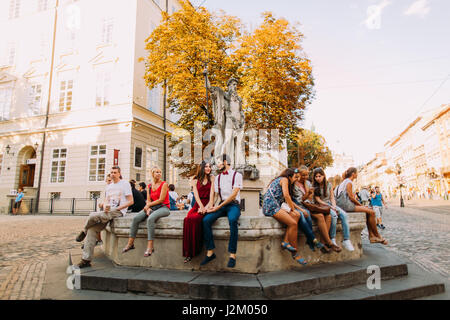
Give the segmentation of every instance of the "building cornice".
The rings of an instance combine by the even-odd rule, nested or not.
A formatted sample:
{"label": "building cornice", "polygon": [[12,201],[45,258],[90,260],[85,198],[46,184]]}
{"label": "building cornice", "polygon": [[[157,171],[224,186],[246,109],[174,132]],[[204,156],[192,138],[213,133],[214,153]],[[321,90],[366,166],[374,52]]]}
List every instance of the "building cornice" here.
{"label": "building cornice", "polygon": [[449,112],[450,108],[450,105],[446,105],[448,106],[443,110],[440,112],[428,122],[424,125],[421,129],[425,131],[426,130],[437,120],[448,112]]}

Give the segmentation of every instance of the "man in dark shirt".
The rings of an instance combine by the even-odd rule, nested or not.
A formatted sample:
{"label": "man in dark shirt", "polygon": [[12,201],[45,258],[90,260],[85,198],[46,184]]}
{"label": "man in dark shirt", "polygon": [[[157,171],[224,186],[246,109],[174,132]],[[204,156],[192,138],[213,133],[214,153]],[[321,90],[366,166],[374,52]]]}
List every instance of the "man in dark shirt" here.
{"label": "man in dark shirt", "polygon": [[136,212],[141,212],[144,208],[146,204],[146,202],[141,192],[137,191],[135,187],[136,182],[133,180],[131,180],[130,183],[133,196],[134,204],[127,209],[132,211],[131,212],[135,213]]}

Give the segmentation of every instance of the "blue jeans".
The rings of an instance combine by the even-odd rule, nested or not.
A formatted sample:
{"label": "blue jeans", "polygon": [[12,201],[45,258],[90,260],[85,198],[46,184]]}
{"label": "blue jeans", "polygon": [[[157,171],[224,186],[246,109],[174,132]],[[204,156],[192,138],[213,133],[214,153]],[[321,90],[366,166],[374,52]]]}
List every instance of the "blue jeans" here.
{"label": "blue jeans", "polygon": [[207,214],[203,219],[203,229],[205,245],[207,250],[211,250],[215,249],[215,248],[212,230],[212,225],[218,218],[226,216],[228,217],[230,228],[230,235],[228,251],[233,254],[237,253],[238,230],[238,221],[241,214],[240,207],[239,205],[233,203],[225,206],[219,210],[215,212]]}
{"label": "blue jeans", "polygon": [[340,219],[342,223],[343,235],[344,240],[349,240],[350,238],[350,230],[347,218],[347,213],[343,210],[341,208],[337,207],[337,208],[339,212],[339,216],[338,216],[336,211],[330,208],[330,212],[332,219],[331,221],[330,234],[329,234],[331,239],[335,238],[336,236],[337,219],[339,218]]}
{"label": "blue jeans", "polygon": [[306,219],[305,217],[303,213],[304,212],[299,211],[301,215],[298,224],[299,229],[304,233],[307,239],[307,242],[312,243],[316,237],[312,229],[312,221],[311,214],[308,209],[301,208],[303,209],[308,213],[308,217]]}

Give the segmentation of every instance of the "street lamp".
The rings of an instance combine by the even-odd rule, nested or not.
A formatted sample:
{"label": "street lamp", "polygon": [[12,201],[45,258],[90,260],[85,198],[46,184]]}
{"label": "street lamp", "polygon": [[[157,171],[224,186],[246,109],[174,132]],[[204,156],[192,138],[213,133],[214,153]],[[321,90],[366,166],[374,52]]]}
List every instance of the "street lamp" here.
{"label": "street lamp", "polygon": [[6,149],[6,153],[9,155],[15,156],[14,155],[14,153],[10,153],[11,148],[12,147],[8,144],[5,149]]}
{"label": "street lamp", "polygon": [[397,163],[396,167],[399,180],[400,196],[400,207],[405,207],[404,202],[402,195],[402,181],[400,181],[400,175],[402,171],[401,168],[401,166]]}

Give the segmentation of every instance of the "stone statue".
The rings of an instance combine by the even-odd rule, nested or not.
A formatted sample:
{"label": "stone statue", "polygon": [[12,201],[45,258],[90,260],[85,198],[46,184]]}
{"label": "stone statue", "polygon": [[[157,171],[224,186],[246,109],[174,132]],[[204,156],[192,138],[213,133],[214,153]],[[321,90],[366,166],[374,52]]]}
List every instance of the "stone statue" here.
{"label": "stone statue", "polygon": [[225,153],[229,155],[233,166],[239,165],[245,162],[242,152],[237,151],[238,146],[241,146],[245,124],[245,119],[242,107],[242,99],[238,96],[237,89],[238,82],[235,78],[231,78],[227,84],[229,90],[225,91],[219,87],[212,87],[209,82],[207,68],[204,72],[205,78],[205,83],[208,90],[211,94],[214,120],[214,125],[212,129],[216,138],[215,158],[219,157]]}

